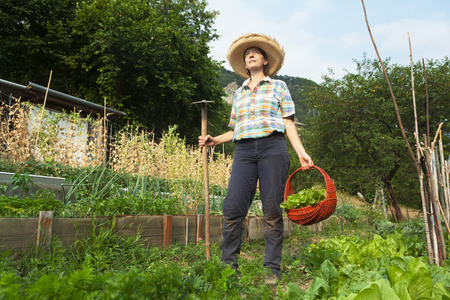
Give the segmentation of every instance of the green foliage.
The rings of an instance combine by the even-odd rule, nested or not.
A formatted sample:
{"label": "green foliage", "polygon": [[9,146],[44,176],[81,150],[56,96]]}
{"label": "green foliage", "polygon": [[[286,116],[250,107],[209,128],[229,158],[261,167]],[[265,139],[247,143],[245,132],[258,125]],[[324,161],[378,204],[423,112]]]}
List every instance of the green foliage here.
{"label": "green foliage", "polygon": [[55,215],[60,214],[64,209],[63,203],[59,200],[54,199],[54,194],[47,190],[39,191],[35,194],[30,197],[26,197],[20,199],[16,197],[8,197],[4,195],[0,195],[0,217],[38,217],[40,211],[53,211]]}
{"label": "green foliage", "polygon": [[70,188],[64,196],[64,201],[65,203],[74,195],[81,197],[78,192],[83,186],[82,193],[88,194],[90,198],[98,198],[111,196],[112,187],[121,179],[128,174],[124,172],[125,168],[116,172],[111,171],[107,165],[99,165],[92,168],[88,168],[82,169],[77,178],[70,184]]}
{"label": "green foliage", "polygon": [[[301,299],[371,299],[375,297],[382,299],[429,299],[434,295],[441,299],[449,296],[450,280],[450,272],[446,265],[450,264],[446,260],[443,267],[426,264],[426,257],[415,258],[407,255],[408,250],[403,238],[403,232],[398,231],[393,234],[389,234],[385,239],[375,235],[373,240],[366,241],[353,237],[341,237],[319,242],[318,245],[312,244],[308,247],[304,262],[317,270],[316,262],[321,261],[315,258],[318,249],[322,249],[323,255],[329,251],[340,253],[335,257],[322,255],[319,275],[308,288]],[[294,290],[291,286],[290,290]]]}
{"label": "green foliage", "polygon": [[64,211],[60,212],[57,216],[66,217],[89,216],[95,215],[100,216],[129,215],[164,215],[162,214],[174,215],[183,214],[184,210],[179,200],[174,197],[168,197],[149,196],[145,197],[114,197],[107,199],[88,197],[90,198],[83,198],[74,203],[67,206]]}
{"label": "green foliage", "polygon": [[[304,132],[305,147],[316,162],[325,168],[338,187],[352,193],[361,192],[368,199],[373,199],[378,182],[382,181],[384,185],[392,184],[400,203],[420,206],[420,195],[417,176],[398,125],[393,102],[378,60],[370,60],[364,57],[362,61],[355,61],[357,68],[356,73],[347,73],[342,79],[335,79],[330,76],[324,76],[324,82],[309,91],[306,98],[308,105],[317,109],[318,114],[313,118],[308,119],[308,126]],[[445,122],[450,113],[449,106],[445,104],[450,94],[449,83],[450,62],[447,57],[441,60],[433,60],[427,61],[428,86],[433,109],[430,113],[430,132],[435,132],[440,122]],[[411,66],[399,66],[386,61],[386,66],[394,91],[405,131],[411,145],[415,145],[414,136],[414,116],[411,98]],[[416,99],[419,119],[419,135],[426,133],[426,97],[423,78],[423,68],[420,63],[415,63],[414,70]],[[448,149],[450,141],[448,136],[443,137],[444,149]],[[448,126],[443,131],[448,133]]]}
{"label": "green foliage", "polygon": [[221,70],[219,80],[220,86],[221,88],[225,88],[228,85],[233,82],[236,82],[238,86],[241,86],[245,80],[242,78],[233,71],[230,71],[224,68],[221,68]]}
{"label": "green foliage", "polygon": [[314,116],[313,111],[314,107],[310,106],[306,101],[306,96],[308,90],[317,86],[317,84],[309,79],[289,76],[276,75],[274,79],[279,79],[284,81],[289,89],[292,98],[295,106],[296,116],[298,120],[303,123],[306,123],[309,116]]}
{"label": "green foliage", "polygon": [[0,160],[0,169],[4,172],[31,174],[36,175],[56,177],[62,177],[71,180],[78,174],[79,170],[70,166],[53,161],[42,161],[30,160],[21,162],[13,161]]}
{"label": "green foliage", "polygon": [[324,188],[319,190],[315,188],[308,189],[302,190],[297,193],[288,196],[285,202],[281,203],[280,206],[283,209],[291,209],[295,208],[306,207],[317,203],[325,199],[326,192]]}
{"label": "green foliage", "polygon": [[28,194],[31,187],[37,187],[37,186],[33,181],[29,174],[25,173],[26,174],[15,173],[10,179],[9,183],[13,186],[13,190],[19,189],[19,187],[22,191],[22,197],[26,194]]}
{"label": "green foliage", "polygon": [[10,299],[19,298],[20,295],[19,290],[21,285],[20,284],[20,278],[15,274],[11,272],[0,272],[0,298],[3,299]]}
{"label": "green foliage", "polygon": [[345,218],[345,220],[346,220],[353,223],[354,222],[362,217],[362,212],[361,210],[356,208],[354,205],[343,202],[341,202],[341,204],[337,206],[335,210],[334,215]]}
{"label": "green foliage", "polygon": [[[63,172],[69,176],[64,183],[65,203],[55,199],[54,194],[47,190],[39,190],[29,197],[22,199],[0,195],[0,217],[37,217],[40,211],[52,210],[55,217],[66,217],[109,216],[127,214],[131,215],[186,214],[186,204],[190,201],[197,201],[202,198],[203,191],[202,184],[194,180],[170,180],[140,175],[132,175],[122,171],[116,172],[105,166],[90,167],[77,169],[69,168],[61,168],[56,163],[53,170],[50,165],[36,162],[27,162],[17,166],[24,171],[40,170],[41,175],[59,175]],[[222,209],[223,201],[226,194],[226,189],[211,184],[210,189],[212,211],[219,213]],[[19,174],[14,177],[14,187],[30,186],[33,182],[29,176]],[[204,206],[201,202],[196,208],[196,213],[204,213]],[[167,151],[174,151],[172,148]]]}

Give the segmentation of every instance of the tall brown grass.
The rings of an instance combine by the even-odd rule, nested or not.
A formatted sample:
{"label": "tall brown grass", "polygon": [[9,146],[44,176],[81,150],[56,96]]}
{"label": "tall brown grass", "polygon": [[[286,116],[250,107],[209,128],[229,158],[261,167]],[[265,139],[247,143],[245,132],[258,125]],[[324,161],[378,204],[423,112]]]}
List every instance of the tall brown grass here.
{"label": "tall brown grass", "polygon": [[[146,175],[170,180],[171,188],[173,195],[182,200],[188,214],[195,212],[203,196],[203,191],[202,187],[203,179],[203,169],[201,157],[201,148],[188,146],[185,142],[176,132],[176,126],[172,126],[167,132],[163,133],[161,141],[156,142],[154,134],[141,129],[128,127],[118,134],[113,144],[112,157],[113,157],[112,164],[113,168],[118,171],[124,169],[128,172],[141,175]],[[227,187],[232,163],[232,158],[222,154],[216,154],[214,160],[210,151],[208,168],[210,184],[222,187]]]}
{"label": "tall brown grass", "polygon": [[52,112],[31,104],[18,101],[12,105],[2,104],[1,110],[0,141],[2,148],[0,152],[0,158],[6,160],[14,162],[22,162],[34,159],[38,161],[54,161],[74,167],[84,167],[98,164],[104,161],[104,147],[99,147],[99,143],[105,143],[102,135],[103,129],[102,119],[82,118],[79,113],[72,113],[68,114]]}

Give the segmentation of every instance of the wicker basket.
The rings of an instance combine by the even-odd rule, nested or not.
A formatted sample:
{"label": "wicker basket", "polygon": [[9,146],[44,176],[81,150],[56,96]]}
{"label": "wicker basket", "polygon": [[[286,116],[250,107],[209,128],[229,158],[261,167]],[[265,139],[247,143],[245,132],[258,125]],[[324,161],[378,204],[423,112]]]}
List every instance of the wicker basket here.
{"label": "wicker basket", "polygon": [[[325,199],[319,202],[309,206],[300,208],[285,210],[290,220],[295,223],[301,225],[311,225],[326,219],[332,215],[336,207],[337,202],[336,193],[335,187],[331,179],[325,171],[315,165],[314,168],[321,172],[324,177],[326,184],[326,195]],[[299,168],[291,174],[286,184],[284,196],[284,201],[286,201],[289,195],[294,194],[291,186],[291,181],[294,175],[304,168]]]}

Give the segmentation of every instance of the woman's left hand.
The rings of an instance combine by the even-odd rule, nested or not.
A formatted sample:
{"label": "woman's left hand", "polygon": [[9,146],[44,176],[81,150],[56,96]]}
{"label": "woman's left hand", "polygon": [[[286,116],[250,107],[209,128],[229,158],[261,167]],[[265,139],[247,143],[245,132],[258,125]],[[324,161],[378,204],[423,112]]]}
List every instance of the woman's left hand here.
{"label": "woman's left hand", "polygon": [[304,168],[306,170],[312,169],[312,168],[314,165],[314,163],[310,156],[307,154],[306,154],[301,157],[300,156],[300,161],[302,168]]}

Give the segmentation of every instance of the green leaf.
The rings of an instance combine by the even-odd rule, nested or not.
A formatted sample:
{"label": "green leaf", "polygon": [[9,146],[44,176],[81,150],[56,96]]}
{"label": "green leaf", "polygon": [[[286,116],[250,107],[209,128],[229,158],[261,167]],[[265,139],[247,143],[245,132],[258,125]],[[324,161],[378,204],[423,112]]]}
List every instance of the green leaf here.
{"label": "green leaf", "polygon": [[[397,295],[401,300],[411,300],[411,296],[410,296],[406,285],[402,282],[398,282],[397,284],[393,285],[393,289]],[[392,281],[391,284],[392,286]]]}
{"label": "green leaf", "polygon": [[424,268],[419,268],[417,273],[413,275],[409,283],[408,288],[409,294],[411,295],[411,299],[431,298],[431,292],[433,285],[431,276],[428,271]]}
{"label": "green leaf", "polygon": [[320,268],[320,273],[322,278],[327,282],[328,286],[328,297],[330,297],[333,295],[337,294],[337,290],[335,294],[335,291],[337,288],[339,281],[339,273],[336,269],[334,265],[328,260],[325,260],[322,264]]}
{"label": "green leaf", "polygon": [[398,283],[401,282],[401,276],[405,273],[400,268],[395,265],[391,265],[387,270],[387,274],[390,282],[392,286],[394,286]]}
{"label": "green leaf", "polygon": [[432,293],[432,299],[445,300],[450,300],[450,290],[449,288],[445,286],[443,282],[438,282],[433,286]]}
{"label": "green leaf", "polygon": [[374,282],[367,287],[362,290],[357,295],[354,299],[357,300],[377,299],[384,300],[400,300],[400,299],[395,292],[391,287],[388,281],[384,279],[381,279],[375,282]]}
{"label": "green leaf", "polygon": [[361,264],[363,261],[360,251],[355,243],[349,243],[344,255],[347,259],[350,264],[361,265]]}
{"label": "green leaf", "polygon": [[407,272],[408,271],[414,274],[418,272],[419,272],[419,270],[423,268],[424,269],[428,272],[428,266],[419,258],[415,258],[408,262],[407,268]]}
{"label": "green leaf", "polygon": [[305,293],[299,286],[294,283],[289,283],[286,287],[286,291],[283,295],[281,299],[285,300],[294,299],[303,299]]}
{"label": "green leaf", "polygon": [[328,288],[329,288],[327,283],[324,279],[317,277],[316,276],[310,286],[306,289],[304,299],[327,299],[328,295]]}

